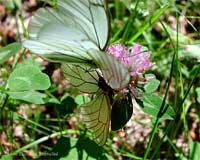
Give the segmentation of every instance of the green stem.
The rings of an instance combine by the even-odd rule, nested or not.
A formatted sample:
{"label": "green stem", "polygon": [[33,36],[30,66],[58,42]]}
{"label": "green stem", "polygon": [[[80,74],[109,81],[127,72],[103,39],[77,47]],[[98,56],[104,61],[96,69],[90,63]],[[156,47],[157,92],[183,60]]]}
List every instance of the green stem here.
{"label": "green stem", "polygon": [[[166,129],[165,128],[164,134],[160,141],[156,144],[156,148],[153,153],[151,157],[151,159],[154,159],[155,156],[158,151],[159,150],[163,140],[164,140],[165,136],[168,135],[171,130],[171,129],[174,125],[174,122],[170,122]],[[180,104],[180,106],[182,106],[190,91],[193,85],[199,74],[200,70],[200,65],[196,70],[195,75],[194,73],[194,77],[189,85],[188,89],[184,95],[184,96]],[[178,111],[177,111],[178,113],[181,108],[182,107],[180,107]],[[175,119],[177,119],[177,115],[178,117],[177,113]]]}
{"label": "green stem", "polygon": [[24,37],[27,38],[29,37],[28,32],[25,26],[23,18],[21,14],[20,13],[19,18],[23,29],[24,35]]}
{"label": "green stem", "polygon": [[31,143],[30,143],[27,145],[17,150],[12,153],[11,154],[11,155],[15,155],[20,153],[32,147],[37,145],[50,139],[55,137],[60,136],[67,134],[79,134],[79,132],[75,130],[65,130],[61,132],[59,131],[60,132],[56,132],[48,136],[45,136]]}
{"label": "green stem", "polygon": [[146,160],[149,152],[154,138],[157,131],[158,123],[159,125],[159,117],[157,117],[152,131],[150,137],[147,147],[147,148],[144,155],[143,160]]}
{"label": "green stem", "polygon": [[15,112],[15,114],[14,112],[15,116],[19,118],[24,120],[33,125],[41,128],[49,132],[52,132],[52,130],[42,125],[38,124],[38,123],[33,121],[29,119],[25,119],[24,117],[19,114]]}
{"label": "green stem", "polygon": [[[166,100],[169,92],[169,88],[171,83],[174,67],[175,59],[176,52],[174,52],[172,60],[170,72],[170,76],[169,80],[167,84],[165,95],[162,102],[160,109],[157,116],[156,121],[153,128],[152,132],[150,136],[150,142],[149,140],[147,148],[144,154],[144,160],[146,160],[147,157],[149,153],[151,145],[152,145],[153,140],[155,136],[156,130],[159,123],[159,120],[166,111],[168,109],[168,105],[165,105]],[[171,38],[165,27],[161,21],[161,23],[164,29],[168,35],[171,42],[172,42],[172,39]],[[174,47],[173,42],[172,44],[172,45],[175,50],[175,45]]]}
{"label": "green stem", "polygon": [[158,114],[158,117],[162,117],[162,116],[166,111],[168,108],[168,104],[166,107],[165,103],[169,92],[169,88],[171,83],[173,74],[175,61],[176,51],[176,47],[174,45],[170,35],[165,26],[161,21],[161,24],[168,36],[174,50],[174,53],[172,59],[170,73],[169,80],[167,84],[165,95],[161,106]]}
{"label": "green stem", "polygon": [[154,15],[152,19],[149,20],[149,23],[147,23],[133,36],[128,42],[128,44],[130,44],[136,40],[142,33],[156,22],[157,22],[157,21],[161,15],[165,12],[168,7],[168,5],[163,5],[165,6],[161,7],[161,9]]}
{"label": "green stem", "polygon": [[179,21],[178,16],[176,11],[176,43],[175,54],[176,52],[175,57],[175,63],[176,61],[175,65],[176,69],[175,67],[176,70],[175,75],[175,90],[174,103],[174,107],[178,106],[177,105],[178,91],[178,86],[179,74],[177,73],[181,72],[179,70],[179,66],[178,68],[179,64],[178,55],[178,50],[179,48],[178,43],[179,39],[178,38],[179,34],[177,33],[179,33],[178,26],[179,28],[178,22],[179,24],[178,19]]}
{"label": "green stem", "polygon": [[133,23],[133,22],[137,15],[137,7],[139,3],[139,0],[137,0],[134,11],[130,16],[129,21],[127,24],[126,29],[125,27],[125,31],[122,37],[122,42],[123,44],[127,41],[129,34],[130,36],[131,29],[130,29]]}
{"label": "green stem", "polygon": [[[179,80],[179,71],[180,73],[179,66],[178,53],[179,45],[178,47],[179,38],[178,40],[179,34],[179,29],[178,31],[179,25],[178,26],[179,21],[178,14],[176,11],[176,39],[175,54],[175,87],[174,100],[174,104],[173,104],[176,114],[179,114],[179,112],[177,112],[178,108],[177,105],[178,103],[178,93],[179,95],[178,91],[179,92],[178,90],[179,86],[178,88]],[[174,139],[173,138],[176,134],[179,129],[179,128],[181,125],[181,123],[179,119],[178,120],[178,124],[174,131],[171,132],[171,134],[170,138]],[[169,145],[167,150],[167,154],[166,157],[168,157],[171,152],[171,145]],[[180,108],[182,108],[182,106],[179,107]]]}

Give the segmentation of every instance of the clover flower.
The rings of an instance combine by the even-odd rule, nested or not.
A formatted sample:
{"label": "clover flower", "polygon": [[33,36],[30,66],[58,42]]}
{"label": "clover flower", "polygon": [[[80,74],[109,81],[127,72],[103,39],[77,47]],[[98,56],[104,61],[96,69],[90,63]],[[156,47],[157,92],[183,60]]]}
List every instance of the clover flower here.
{"label": "clover flower", "polygon": [[150,60],[150,53],[147,51],[145,51],[144,47],[138,44],[133,45],[132,47],[128,48],[119,43],[108,47],[106,52],[114,56],[119,61],[124,64],[124,65],[128,70],[129,73],[131,77],[132,83],[130,83],[130,90],[132,91],[136,98],[139,98],[140,96],[139,92],[136,87],[137,85],[142,86],[146,84],[146,82],[150,81],[153,78],[151,77],[144,77],[143,75],[147,70],[151,69],[154,64]]}

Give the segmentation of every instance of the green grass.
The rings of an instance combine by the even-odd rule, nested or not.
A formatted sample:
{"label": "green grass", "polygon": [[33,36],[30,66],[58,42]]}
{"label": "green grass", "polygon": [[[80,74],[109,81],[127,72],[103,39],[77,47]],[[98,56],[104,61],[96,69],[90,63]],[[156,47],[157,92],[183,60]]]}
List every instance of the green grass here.
{"label": "green grass", "polygon": [[[131,146],[131,143],[125,139],[135,133],[127,134],[130,129],[127,125],[123,130],[116,132],[111,132],[107,144],[103,147],[98,147],[92,140],[92,135],[85,128],[76,110],[72,113],[71,109],[67,108],[65,99],[70,100],[80,96],[79,92],[61,79],[56,83],[51,79],[51,87],[47,90],[38,91],[46,96],[46,101],[42,104],[32,104],[25,101],[17,100],[9,96],[7,83],[10,75],[15,68],[22,63],[37,65],[35,55],[30,55],[25,49],[11,53],[12,59],[7,59],[1,62],[1,51],[0,55],[0,135],[4,140],[0,145],[0,155],[6,160],[10,158],[14,159],[18,157],[25,160],[33,157],[35,158],[48,153],[57,153],[68,158],[77,155],[83,159],[98,159],[93,153],[98,150],[98,157],[121,159],[153,159],[186,159],[197,160],[200,152],[199,137],[199,123],[200,119],[198,98],[200,95],[196,90],[199,86],[199,53],[200,49],[199,40],[199,22],[200,14],[198,1],[183,1],[177,2],[172,0],[167,2],[163,0],[159,1],[150,1],[144,0],[140,1],[114,0],[108,4],[111,25],[110,44],[120,42],[127,46],[131,46],[134,43],[139,43],[149,48],[155,66],[150,73],[153,72],[160,81],[160,85],[156,93],[163,98],[162,104],[156,117],[145,123],[134,114],[132,120],[134,123],[151,129],[146,140],[139,142],[135,146]],[[12,40],[20,42],[22,36],[29,37],[25,25],[26,17],[23,12],[29,13],[24,3],[14,4],[15,1],[11,4],[0,2],[6,9],[6,18],[12,18],[16,23],[14,27],[17,31]],[[47,73],[51,77],[54,70],[60,67],[59,64],[50,64],[43,66],[39,66],[43,73]],[[165,114],[169,106],[172,106],[175,112],[174,120],[163,120],[161,115]],[[7,46],[11,42],[8,36],[2,36],[0,32],[1,46]],[[22,138],[15,137],[14,133],[17,126],[21,126],[23,133]],[[187,24],[186,27],[179,21],[182,16]],[[87,95],[84,95],[82,100],[78,100],[80,104],[86,101]],[[196,46],[196,50],[187,50],[187,46]],[[47,5],[40,1],[36,8]],[[185,27],[187,33],[182,33],[181,27]],[[73,106],[75,102],[69,102],[67,106]],[[152,117],[146,113],[145,118]],[[126,133],[124,141],[122,133]],[[114,137],[119,139],[116,143]],[[22,31],[18,31],[21,25]],[[169,18],[174,19],[171,23]],[[12,157],[6,156],[8,153]],[[61,139],[65,142],[63,145]]]}

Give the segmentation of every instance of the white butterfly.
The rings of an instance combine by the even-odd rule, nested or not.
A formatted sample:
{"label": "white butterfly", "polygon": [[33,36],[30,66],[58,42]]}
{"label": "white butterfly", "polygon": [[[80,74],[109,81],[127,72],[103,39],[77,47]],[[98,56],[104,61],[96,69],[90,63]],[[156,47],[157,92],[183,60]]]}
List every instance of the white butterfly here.
{"label": "white butterfly", "polygon": [[[50,61],[63,63],[62,69],[65,76],[70,82],[82,92],[93,94],[97,96],[90,102],[82,106],[81,113],[83,114],[86,127],[90,130],[94,137],[94,140],[100,145],[104,145],[108,135],[110,123],[111,107],[110,91],[118,91],[128,86],[130,79],[128,71],[123,64],[107,53],[103,52],[106,48],[109,36],[109,23],[107,13],[106,0],[57,0],[57,4],[56,8],[47,8],[39,9],[32,18],[28,29],[29,33],[30,39],[23,42],[23,46],[32,52]],[[100,85],[101,79],[105,82],[104,86]]]}

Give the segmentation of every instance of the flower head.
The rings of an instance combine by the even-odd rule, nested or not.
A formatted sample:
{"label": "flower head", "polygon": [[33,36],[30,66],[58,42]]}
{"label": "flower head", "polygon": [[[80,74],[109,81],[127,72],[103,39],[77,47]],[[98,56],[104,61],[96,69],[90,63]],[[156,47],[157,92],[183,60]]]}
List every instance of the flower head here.
{"label": "flower head", "polygon": [[146,71],[150,69],[154,64],[150,62],[150,53],[144,50],[144,49],[141,45],[135,44],[133,47],[129,48],[124,47],[122,44],[118,43],[118,44],[113,45],[107,48],[107,52],[115,57],[126,66],[128,70],[130,75],[134,77],[135,76],[139,76],[145,72]]}
{"label": "flower head", "polygon": [[146,77],[145,79],[143,75],[147,70],[151,69],[154,64],[150,60],[150,53],[142,46],[138,44],[133,45],[133,47],[128,48],[119,43],[118,44],[117,44],[107,47],[107,52],[115,57],[119,61],[124,64],[124,65],[128,70],[132,81],[133,79],[134,83],[130,83],[131,87],[131,91],[133,92],[136,97],[138,97],[139,93],[136,87],[138,83],[140,86],[141,84],[145,85],[147,81],[151,80],[151,78]]}
{"label": "flower head", "polygon": [[129,60],[130,62],[131,70],[130,75],[133,76],[138,76],[142,74],[146,71],[150,69],[150,68],[155,64],[151,63],[150,58],[150,53],[144,50],[141,45],[135,44],[137,45],[135,45],[131,48]]}

